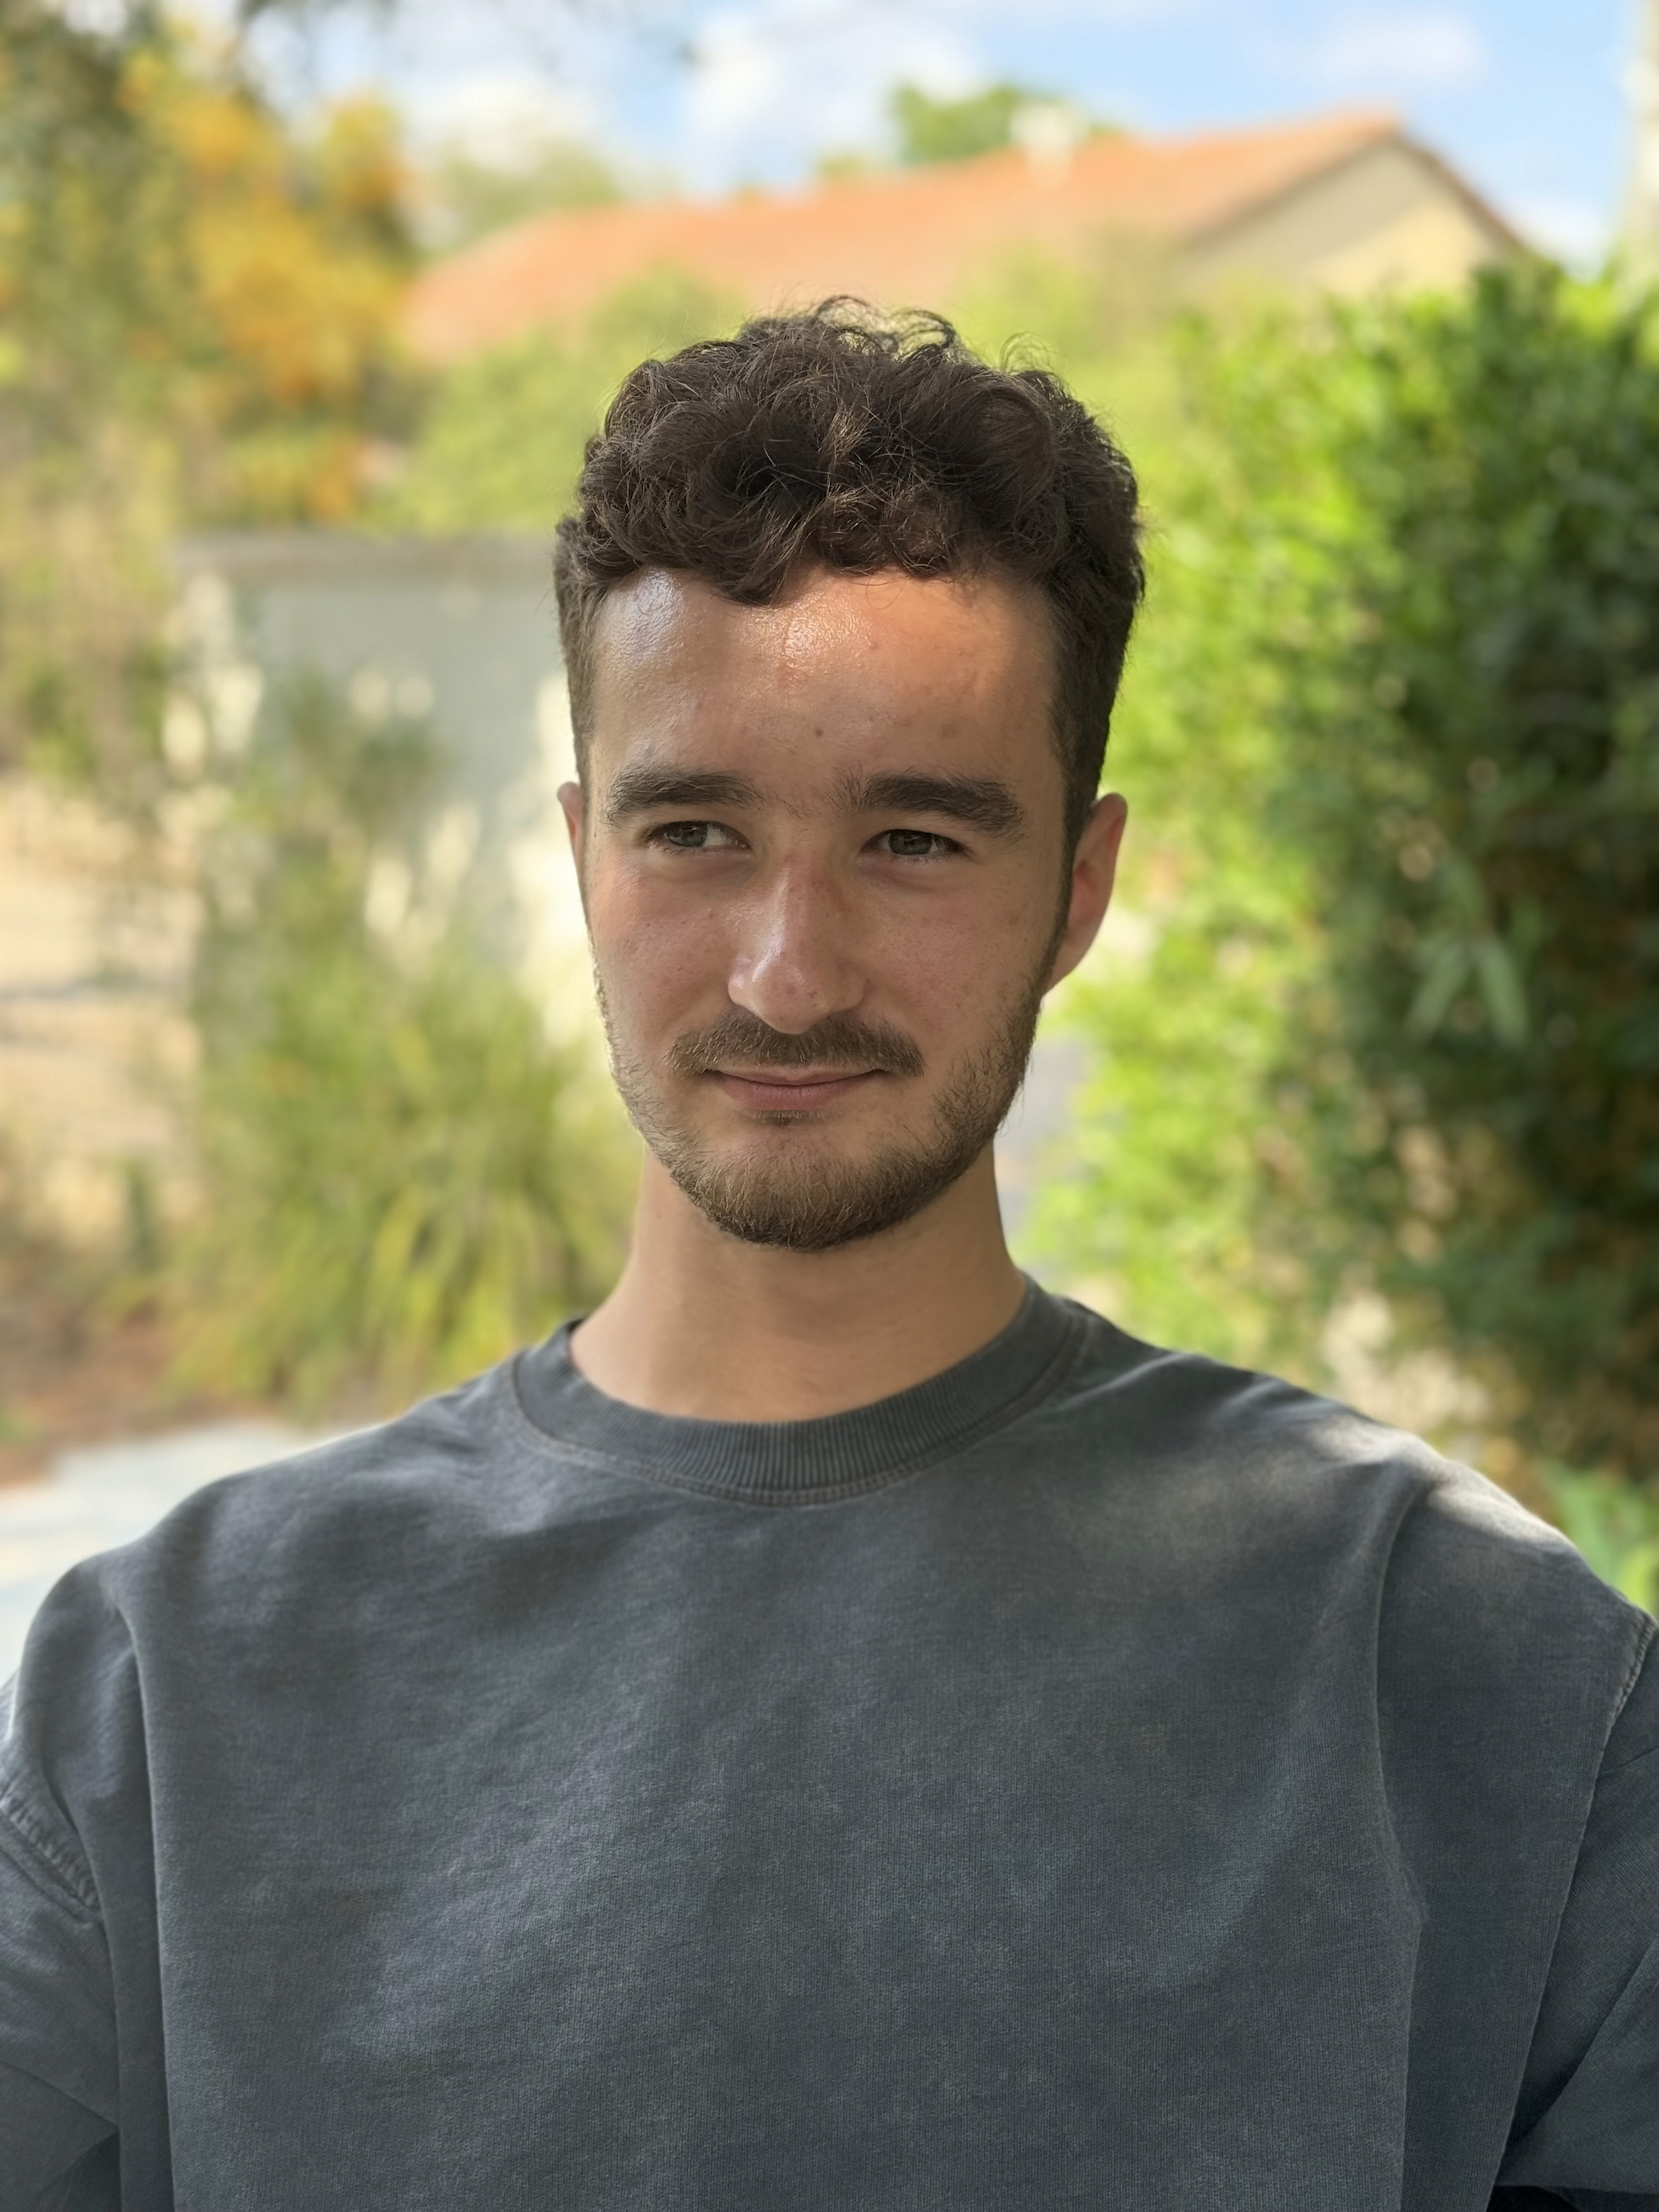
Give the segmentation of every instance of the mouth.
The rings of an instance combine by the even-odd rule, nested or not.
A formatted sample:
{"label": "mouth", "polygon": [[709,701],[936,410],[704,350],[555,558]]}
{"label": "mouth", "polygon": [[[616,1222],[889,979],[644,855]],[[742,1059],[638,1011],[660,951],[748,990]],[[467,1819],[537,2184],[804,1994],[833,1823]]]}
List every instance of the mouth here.
{"label": "mouth", "polygon": [[748,1073],[718,1068],[708,1071],[714,1080],[734,1103],[752,1111],[769,1113],[805,1113],[827,1106],[881,1079],[884,1071],[874,1069],[848,1072],[832,1070],[763,1070]]}

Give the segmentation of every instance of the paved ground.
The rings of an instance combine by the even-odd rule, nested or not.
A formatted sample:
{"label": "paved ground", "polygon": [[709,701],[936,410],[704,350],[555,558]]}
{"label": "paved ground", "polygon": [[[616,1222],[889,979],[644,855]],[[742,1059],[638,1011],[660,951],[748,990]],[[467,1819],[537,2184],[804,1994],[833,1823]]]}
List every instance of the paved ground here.
{"label": "paved ground", "polygon": [[274,1421],[223,1422],[132,1443],[76,1449],[62,1455],[46,1478],[0,1488],[0,1681],[14,1672],[29,1621],[41,1598],[66,1569],[85,1557],[129,1541],[149,1528],[179,1501],[204,1483],[301,1449],[315,1439]]}

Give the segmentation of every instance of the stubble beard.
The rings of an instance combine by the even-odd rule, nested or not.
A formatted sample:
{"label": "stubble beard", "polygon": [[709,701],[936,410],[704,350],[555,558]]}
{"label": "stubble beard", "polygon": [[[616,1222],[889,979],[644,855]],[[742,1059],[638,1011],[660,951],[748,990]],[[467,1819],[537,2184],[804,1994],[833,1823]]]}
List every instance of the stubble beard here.
{"label": "stubble beard", "polygon": [[997,1035],[959,1066],[934,1102],[931,1126],[924,1134],[858,1160],[828,1154],[811,1126],[786,1113],[758,1117],[780,1127],[797,1127],[805,1142],[795,1148],[781,1142],[772,1160],[725,1161],[668,1109],[675,1077],[698,1079],[709,1066],[736,1059],[745,1066],[884,1068],[884,1081],[921,1073],[921,1056],[912,1041],[890,1028],[836,1016],[796,1036],[778,1032],[738,1007],[711,1027],[678,1038],[669,1054],[670,1080],[665,1083],[622,1045],[600,976],[595,979],[615,1082],[632,1121],[676,1185],[715,1228],[744,1243],[804,1253],[825,1251],[895,1229],[924,1209],[957,1182],[996,1135],[1018,1094],[1030,1053],[1058,932]]}

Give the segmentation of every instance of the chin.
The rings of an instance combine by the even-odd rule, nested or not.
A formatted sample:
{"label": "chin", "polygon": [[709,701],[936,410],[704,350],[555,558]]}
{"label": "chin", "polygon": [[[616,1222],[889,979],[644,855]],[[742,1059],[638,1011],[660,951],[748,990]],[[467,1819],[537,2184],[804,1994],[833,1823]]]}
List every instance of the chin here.
{"label": "chin", "polygon": [[961,1142],[928,1146],[912,1140],[857,1156],[833,1145],[814,1143],[781,1159],[777,1147],[685,1148],[657,1154],[678,1187],[714,1227],[745,1243],[800,1252],[823,1252],[864,1241],[898,1227],[940,1198],[964,1174],[982,1147]]}

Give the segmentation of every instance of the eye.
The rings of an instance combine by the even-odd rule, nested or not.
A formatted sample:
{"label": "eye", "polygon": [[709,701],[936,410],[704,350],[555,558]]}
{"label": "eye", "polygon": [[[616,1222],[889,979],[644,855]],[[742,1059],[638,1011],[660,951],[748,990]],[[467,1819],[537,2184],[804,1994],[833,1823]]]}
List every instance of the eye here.
{"label": "eye", "polygon": [[693,851],[734,847],[741,841],[721,823],[702,820],[682,820],[660,823],[649,831],[647,842],[677,850]]}
{"label": "eye", "polygon": [[895,857],[925,860],[942,858],[962,851],[962,848],[954,841],[939,834],[912,829],[895,829],[880,834],[875,842]]}

